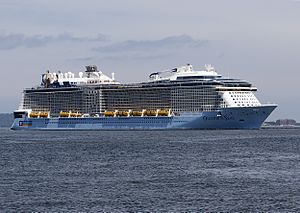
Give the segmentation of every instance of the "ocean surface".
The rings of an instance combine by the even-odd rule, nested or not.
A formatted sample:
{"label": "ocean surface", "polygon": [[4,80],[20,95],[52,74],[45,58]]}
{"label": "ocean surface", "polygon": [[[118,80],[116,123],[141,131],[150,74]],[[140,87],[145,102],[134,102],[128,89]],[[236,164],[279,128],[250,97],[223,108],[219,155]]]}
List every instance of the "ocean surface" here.
{"label": "ocean surface", "polygon": [[9,113],[0,113],[0,128],[4,128],[9,127],[12,125],[13,121],[13,114]]}
{"label": "ocean surface", "polygon": [[88,131],[74,132],[12,131],[1,128],[0,133],[0,211],[36,211],[59,212],[63,211],[86,212],[104,211],[111,212],[124,212],[149,211],[153,212],[212,211],[281,211],[300,211],[300,129],[231,130],[197,131]]}

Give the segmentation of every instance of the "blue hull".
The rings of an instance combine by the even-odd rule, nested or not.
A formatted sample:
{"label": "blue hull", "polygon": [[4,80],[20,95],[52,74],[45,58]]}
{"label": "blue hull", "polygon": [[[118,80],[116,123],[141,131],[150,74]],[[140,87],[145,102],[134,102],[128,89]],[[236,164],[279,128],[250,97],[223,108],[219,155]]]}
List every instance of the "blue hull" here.
{"label": "blue hull", "polygon": [[183,113],[179,116],[172,116],[168,117],[164,116],[158,117],[107,117],[83,118],[16,118],[11,128],[14,130],[156,130],[179,129],[259,129],[265,120],[276,107],[276,105],[264,105],[259,107],[223,108],[217,111],[201,112],[189,112]]}

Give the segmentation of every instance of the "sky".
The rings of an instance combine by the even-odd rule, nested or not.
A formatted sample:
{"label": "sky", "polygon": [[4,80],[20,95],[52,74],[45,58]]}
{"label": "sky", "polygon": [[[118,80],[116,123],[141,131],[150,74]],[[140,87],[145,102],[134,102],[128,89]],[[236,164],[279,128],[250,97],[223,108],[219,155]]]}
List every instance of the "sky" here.
{"label": "sky", "polygon": [[40,83],[40,75],[46,71],[80,72],[85,70],[85,65],[97,65],[99,69],[109,76],[114,72],[116,80],[126,83],[133,82],[147,81],[150,73],[180,66],[191,63],[195,69],[201,69],[206,64],[212,64],[220,74],[250,81],[258,90],[256,95],[262,103],[275,103],[279,106],[271,115],[268,120],[275,120],[281,118],[293,118],[300,122],[300,94],[300,35],[300,0],[187,0],[183,1],[175,0],[112,0],[108,1],[100,0],[25,0],[0,0],[0,72],[2,81],[0,85],[0,112],[11,112],[18,107],[22,94],[22,90]]}

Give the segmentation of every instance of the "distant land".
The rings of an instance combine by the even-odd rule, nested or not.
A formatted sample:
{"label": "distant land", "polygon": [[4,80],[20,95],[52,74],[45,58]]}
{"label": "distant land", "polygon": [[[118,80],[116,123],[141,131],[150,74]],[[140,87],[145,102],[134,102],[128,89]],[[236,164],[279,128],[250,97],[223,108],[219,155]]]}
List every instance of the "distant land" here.
{"label": "distant land", "polygon": [[[286,128],[284,127],[299,127],[300,129],[300,123],[297,123],[295,120],[291,119],[279,119],[275,121],[273,121],[265,122],[262,127],[264,128],[267,127]],[[2,128],[11,127],[11,126],[13,122],[13,114],[11,113],[0,113],[0,128]]]}
{"label": "distant land", "polygon": [[13,114],[11,113],[0,113],[0,128],[7,127],[11,127],[11,126],[13,122]]}
{"label": "distant land", "polygon": [[296,120],[292,119],[277,119],[279,120],[268,122],[264,122],[264,125],[263,123],[262,128],[300,128],[300,123],[297,123]]}

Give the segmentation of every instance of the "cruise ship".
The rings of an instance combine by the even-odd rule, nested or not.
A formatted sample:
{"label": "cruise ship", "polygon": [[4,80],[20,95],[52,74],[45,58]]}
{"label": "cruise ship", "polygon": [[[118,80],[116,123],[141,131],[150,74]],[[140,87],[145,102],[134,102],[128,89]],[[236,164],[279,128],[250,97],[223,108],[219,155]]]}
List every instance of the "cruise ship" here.
{"label": "cruise ship", "polygon": [[277,106],[276,104],[261,104],[254,94],[258,89],[247,81],[220,76],[212,65],[205,65],[204,69],[194,70],[191,64],[159,72],[155,72],[149,75],[149,80],[141,83],[121,83],[115,80],[115,74],[106,75],[95,66],[86,66],[86,70],[77,74],[70,72],[45,72],[42,76],[40,85],[24,89],[21,103],[18,110],[14,111],[14,122],[11,129],[16,130],[157,130],[180,129],[259,129],[264,121]]}

